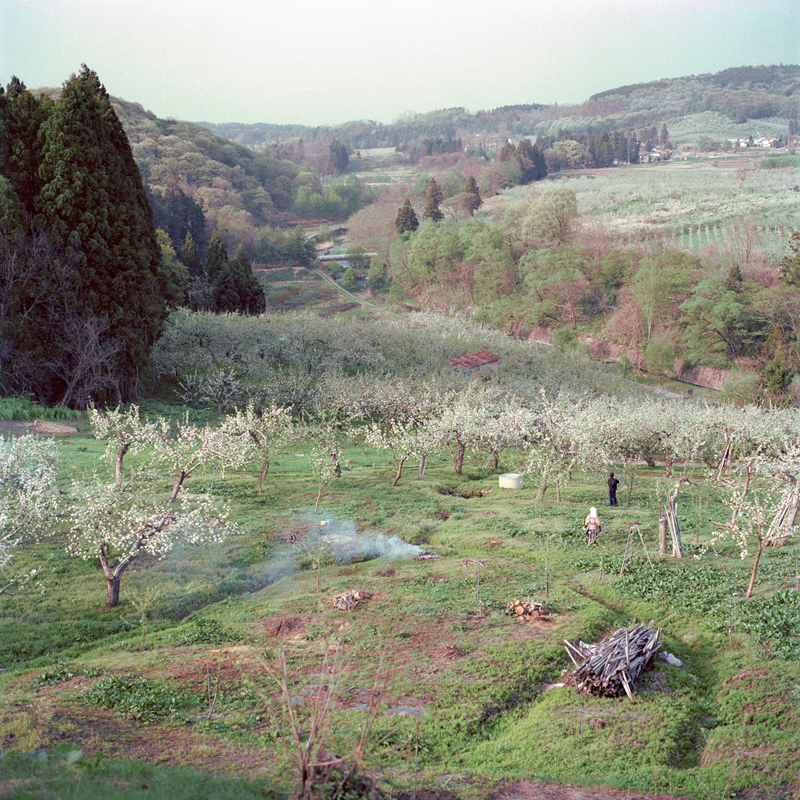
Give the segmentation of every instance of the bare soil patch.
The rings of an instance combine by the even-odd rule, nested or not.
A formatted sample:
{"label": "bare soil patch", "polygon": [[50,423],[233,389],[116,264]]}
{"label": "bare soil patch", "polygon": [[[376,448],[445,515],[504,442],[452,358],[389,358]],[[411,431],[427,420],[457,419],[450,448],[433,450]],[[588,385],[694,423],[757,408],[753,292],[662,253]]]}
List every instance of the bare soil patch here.
{"label": "bare soil patch", "polygon": [[13,433],[22,433],[29,431],[54,435],[72,435],[78,432],[77,428],[71,425],[39,420],[31,422],[0,421],[0,431],[4,430]]}
{"label": "bare soil patch", "polygon": [[265,772],[265,753],[243,744],[234,745],[183,725],[152,724],[118,719],[112,710],[95,708],[74,703],[58,709],[53,715],[43,747],[48,748],[67,742],[77,744],[90,758],[98,754],[106,758],[132,759],[168,767],[188,767],[223,776],[255,778]]}

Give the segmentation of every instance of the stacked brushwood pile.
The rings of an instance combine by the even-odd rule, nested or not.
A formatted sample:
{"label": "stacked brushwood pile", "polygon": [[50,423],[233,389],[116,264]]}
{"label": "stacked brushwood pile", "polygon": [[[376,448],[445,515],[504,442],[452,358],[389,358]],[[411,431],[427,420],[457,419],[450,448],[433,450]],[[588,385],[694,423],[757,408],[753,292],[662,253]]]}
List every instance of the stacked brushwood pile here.
{"label": "stacked brushwood pile", "polygon": [[573,684],[580,693],[604,697],[617,697],[624,693],[633,700],[634,684],[652,662],[660,646],[660,630],[639,624],[630,629],[619,629],[596,644],[565,642],[568,655],[575,666],[574,670],[565,674],[565,682]]}
{"label": "stacked brushwood pile", "polygon": [[346,592],[333,596],[333,603],[334,607],[340,610],[352,611],[360,605],[367,602],[371,598],[372,593],[367,591],[353,590],[347,590]]}
{"label": "stacked brushwood pile", "polygon": [[549,609],[544,604],[533,601],[521,601],[517,598],[510,602],[506,608],[506,613],[513,614],[519,617],[528,616],[535,616],[540,617],[550,615]]}

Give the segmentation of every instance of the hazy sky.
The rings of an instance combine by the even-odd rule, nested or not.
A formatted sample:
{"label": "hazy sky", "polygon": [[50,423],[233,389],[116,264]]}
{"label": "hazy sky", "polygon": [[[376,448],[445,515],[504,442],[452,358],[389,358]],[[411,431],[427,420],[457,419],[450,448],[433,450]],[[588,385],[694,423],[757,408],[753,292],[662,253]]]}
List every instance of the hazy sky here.
{"label": "hazy sky", "polygon": [[366,118],[388,123],[408,112],[462,106],[472,112],[514,103],[580,103],[594,93],[626,84],[712,72],[743,65],[800,64],[800,0],[464,0],[258,0],[0,0],[0,80],[4,86],[14,74],[30,88],[59,86],[85,63],[98,74],[110,94],[138,103],[159,116],[186,120],[328,124]]}

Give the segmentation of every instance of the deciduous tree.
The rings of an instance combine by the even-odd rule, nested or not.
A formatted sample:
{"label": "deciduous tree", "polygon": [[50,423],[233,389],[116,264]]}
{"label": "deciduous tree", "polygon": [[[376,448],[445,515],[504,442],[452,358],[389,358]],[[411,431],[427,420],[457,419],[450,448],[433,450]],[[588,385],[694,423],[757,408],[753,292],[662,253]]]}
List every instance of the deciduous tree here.
{"label": "deciduous tree", "polygon": [[8,439],[0,438],[0,569],[7,573],[0,592],[10,594],[9,589],[14,584],[20,585],[36,575],[36,569],[23,575],[16,575],[6,569],[22,536],[37,536],[45,532],[50,524],[54,523],[59,507],[59,495],[56,485],[59,456],[59,447],[54,441],[29,435]]}
{"label": "deciduous tree", "polygon": [[194,497],[184,494],[180,506],[153,496],[153,485],[165,477],[155,467],[154,462],[147,461],[139,464],[121,485],[98,474],[88,481],[74,481],[71,489],[70,530],[67,553],[86,559],[98,558],[107,583],[107,606],[112,608],[118,605],[122,577],[135,558],[145,551],[163,559],[178,541],[194,544],[221,540],[236,529],[227,522],[227,511],[209,495]]}

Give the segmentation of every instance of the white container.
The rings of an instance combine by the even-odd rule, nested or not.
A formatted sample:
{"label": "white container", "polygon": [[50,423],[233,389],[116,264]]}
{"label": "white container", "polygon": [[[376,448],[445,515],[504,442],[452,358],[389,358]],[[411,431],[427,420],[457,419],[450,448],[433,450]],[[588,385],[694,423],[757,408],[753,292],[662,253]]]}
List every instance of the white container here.
{"label": "white container", "polygon": [[523,477],[521,474],[511,473],[499,474],[499,487],[502,488],[519,489],[523,488]]}

